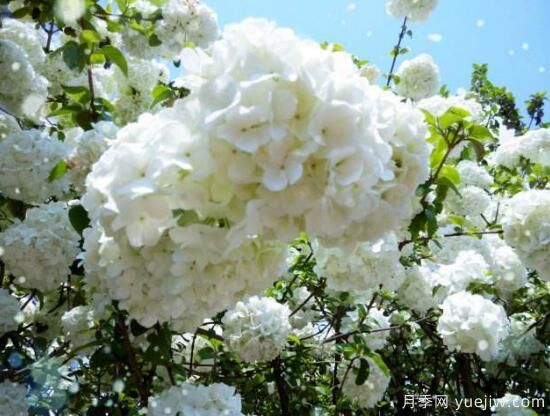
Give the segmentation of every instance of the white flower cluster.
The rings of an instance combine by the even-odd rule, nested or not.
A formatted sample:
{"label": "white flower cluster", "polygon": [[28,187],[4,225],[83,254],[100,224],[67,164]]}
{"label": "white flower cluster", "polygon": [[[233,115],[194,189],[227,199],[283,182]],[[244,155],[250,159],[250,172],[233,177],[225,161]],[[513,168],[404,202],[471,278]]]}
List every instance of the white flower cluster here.
{"label": "white flower cluster", "polygon": [[162,19],[159,23],[156,29],[156,33],[162,42],[162,48],[169,53],[164,53],[169,57],[173,57],[178,55],[186,44],[190,42],[201,48],[206,48],[212,44],[219,36],[219,30],[217,17],[213,10],[198,0],[168,0],[162,7]]}
{"label": "white flower cluster", "polygon": [[90,172],[93,165],[108,148],[111,141],[115,139],[118,129],[112,122],[103,122],[96,123],[92,130],[85,131],[77,127],[66,132],[65,143],[71,145],[72,149],[67,158],[71,182],[78,191],[85,191],[85,179]]}
{"label": "white flower cluster", "polygon": [[427,130],[420,112],[362,78],[349,55],[323,50],[318,44],[297,38],[293,32],[263,20],[249,19],[240,24],[228,26],[222,39],[213,45],[210,56],[198,49],[187,49],[181,63],[187,71],[183,80],[195,84],[192,95],[153,115],[145,114],[118,132],[116,142],[103,154],[88,177],[83,202],[91,217],[95,229],[86,233],[86,265],[91,289],[117,300],[146,326],[184,317],[188,331],[207,317],[231,305],[244,296],[264,290],[277,277],[284,262],[284,243],[294,238],[302,231],[331,242],[352,242],[377,238],[412,216],[415,188],[426,179],[429,147],[424,139]]}
{"label": "white flower cluster", "polygon": [[2,20],[2,25],[0,28],[0,38],[6,40],[10,41],[19,46],[24,52],[26,57],[30,63],[35,69],[39,70],[43,64],[46,57],[43,47],[45,44],[45,38],[42,32],[36,29],[33,23],[27,22],[23,22],[17,19],[6,18]]}
{"label": "white flower cluster", "polygon": [[62,142],[55,139],[38,130],[26,130],[9,134],[5,139],[0,141],[0,170],[2,174],[0,178],[0,192],[10,198],[30,204],[36,204],[44,202],[51,197],[61,198],[68,190],[70,184],[68,178],[64,177],[49,182],[49,175],[58,162],[62,161],[69,152],[70,147]]}
{"label": "white flower cluster", "polygon": [[389,15],[394,17],[401,18],[407,17],[410,21],[417,22],[422,22],[428,19],[428,18],[437,5],[437,0],[386,0],[386,10]]}
{"label": "white flower cluster", "polygon": [[477,163],[473,161],[469,160],[462,160],[455,166],[460,176],[461,182],[462,185],[466,185],[475,186],[482,188],[488,188],[493,184],[493,180],[492,176],[488,173],[486,169]]}
{"label": "white flower cluster", "polygon": [[22,320],[22,316],[20,310],[20,306],[18,301],[15,297],[10,294],[8,290],[0,288],[0,336],[7,332],[13,331],[17,329],[20,320]]}
{"label": "white flower cluster", "polygon": [[374,65],[372,64],[365,64],[361,66],[360,71],[360,75],[366,78],[371,84],[375,84],[377,80],[381,73],[380,69]]}
{"label": "white flower cluster", "polygon": [[425,314],[430,308],[438,307],[438,299],[433,294],[434,287],[432,279],[432,273],[430,269],[424,266],[420,267],[416,266],[405,271],[405,279],[398,291],[398,298],[401,303],[421,314]]}
{"label": "white flower cluster", "polygon": [[29,411],[26,398],[27,390],[24,385],[13,383],[9,381],[3,381],[0,385],[0,415],[21,416],[27,416]]}
{"label": "white flower cluster", "polygon": [[499,138],[499,146],[496,151],[492,154],[490,160],[495,164],[504,166],[511,169],[519,163],[521,157],[527,159],[532,163],[537,163],[543,166],[550,166],[550,128],[543,128],[529,131],[524,136],[515,136],[514,131],[501,126]]}
{"label": "white flower cluster", "polygon": [[17,132],[21,130],[15,118],[9,115],[5,114],[0,111],[0,141],[6,138],[9,134]]}
{"label": "white flower cluster", "polygon": [[223,319],[224,329],[224,337],[230,350],[236,353],[244,362],[269,361],[275,359],[287,344],[287,337],[291,329],[289,320],[290,310],[287,305],[281,304],[271,298],[254,296],[243,302],[238,302],[234,308],[226,313]]}
{"label": "white flower cluster", "polygon": [[[342,393],[363,408],[373,408],[383,398],[390,381],[390,377],[385,374],[375,361],[368,357],[366,359],[369,366],[369,374],[364,384],[360,385],[356,385],[356,379],[360,364],[360,360],[354,360],[350,369],[342,385]],[[342,380],[348,367],[339,369],[339,378]]]}
{"label": "white flower cluster", "polygon": [[508,335],[501,343],[499,353],[495,360],[498,362],[506,362],[511,365],[516,365],[518,360],[527,359],[530,355],[535,354],[545,349],[545,345],[536,338],[536,321],[532,317],[525,313],[517,313],[510,316],[510,330]]}
{"label": "white flower cluster", "polygon": [[140,114],[150,111],[153,103],[152,91],[157,84],[161,83],[167,83],[169,76],[169,69],[163,64],[154,60],[131,58],[127,59],[128,69],[127,77],[117,66],[113,66],[107,71],[97,71],[97,78],[106,95],[113,104],[115,109],[113,116],[114,121],[121,126],[136,120]]}
{"label": "white flower cluster", "polygon": [[520,396],[513,394],[507,393],[501,398],[497,399],[497,405],[491,409],[493,414],[497,416],[536,416],[536,414],[533,410],[528,407],[524,406],[526,400]]}
{"label": "white flower cluster", "polygon": [[0,41],[0,72],[2,75],[2,81],[0,84],[0,106],[11,113],[17,116],[26,117],[30,119],[36,119],[47,97],[47,80],[37,73],[27,57],[25,50],[17,44],[10,40],[2,38]]}
{"label": "white flower cluster", "polygon": [[491,198],[485,190],[477,186],[467,185],[461,185],[457,188],[460,194],[450,190],[445,201],[446,208],[450,213],[461,216],[474,219],[481,214],[483,214],[490,206],[491,202]]}
{"label": "white flower cluster", "polygon": [[24,221],[16,220],[14,224],[0,234],[0,246],[5,250],[2,259],[6,265],[7,270],[15,276],[17,284],[29,288],[35,288],[43,291],[56,288],[59,283],[65,281],[70,272],[69,268],[77,256],[79,248],[79,236],[74,230],[69,221],[67,207],[64,203],[57,202],[43,205],[27,210]]}
{"label": "white flower cluster", "polygon": [[[186,101],[186,107],[196,113],[193,118],[204,136],[201,141],[208,144],[213,169],[210,186],[224,190],[225,211],[235,210],[230,218],[238,221],[244,235],[262,235],[288,241],[304,230],[310,237],[336,241],[364,241],[377,238],[411,216],[414,190],[428,176],[426,159],[430,149],[425,141],[426,129],[421,113],[388,92],[370,84],[361,76],[350,55],[323,49],[314,42],[300,39],[290,30],[261,19],[247,19],[240,24],[227,26],[221,39],[214,44],[207,54],[200,50],[185,50],[182,56],[183,73],[180,82],[195,92]],[[219,203],[211,209],[220,209]]]}
{"label": "white flower cluster", "polygon": [[471,294],[467,292],[458,292],[446,298],[442,305],[443,313],[439,319],[437,329],[445,344],[449,349],[466,353],[476,353],[482,360],[487,361],[495,358],[499,351],[499,344],[507,335],[509,328],[509,321],[503,307],[492,302],[479,295]]}
{"label": "white flower cluster", "polygon": [[65,339],[70,341],[73,348],[80,347],[89,343],[95,339],[92,329],[94,325],[94,310],[88,306],[77,306],[64,313],[61,318],[61,326],[65,336]]}
{"label": "white flower cluster", "polygon": [[517,194],[507,201],[502,221],[505,241],[515,250],[525,265],[537,271],[542,279],[550,280],[550,190],[529,190]]}
{"label": "white flower cluster", "polygon": [[241,410],[241,397],[236,392],[235,388],[221,383],[214,383],[207,386],[201,385],[194,385],[188,382],[169,388],[158,395],[149,399],[147,416],[176,416],[180,415],[199,416],[216,416],[220,415],[229,416],[244,416]]}
{"label": "white flower cluster", "polygon": [[484,116],[482,106],[474,98],[463,95],[457,95],[446,97],[439,95],[436,95],[422,100],[417,103],[418,107],[427,111],[436,117],[440,117],[453,106],[467,110],[470,114],[468,119],[479,122],[483,120]]}
{"label": "white flower cluster", "polygon": [[396,74],[399,78],[399,82],[395,86],[396,92],[403,97],[409,98],[418,101],[432,96],[437,93],[440,84],[439,75],[439,70],[437,66],[430,55],[426,54],[421,54],[413,59],[404,61],[400,66]]}
{"label": "white flower cluster", "polygon": [[316,271],[318,275],[327,278],[327,288],[334,291],[365,292],[366,298],[382,286],[388,290],[394,291],[398,289],[405,277],[404,267],[400,264],[400,254],[396,236],[392,233],[372,243],[366,242],[357,244],[352,251],[340,247],[326,248],[319,244],[314,247],[316,262]]}

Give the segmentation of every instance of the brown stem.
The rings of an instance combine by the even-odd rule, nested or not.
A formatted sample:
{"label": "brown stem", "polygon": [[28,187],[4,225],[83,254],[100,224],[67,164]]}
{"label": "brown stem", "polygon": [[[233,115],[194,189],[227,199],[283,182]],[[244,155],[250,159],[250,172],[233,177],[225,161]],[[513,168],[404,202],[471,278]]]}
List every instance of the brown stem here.
{"label": "brown stem", "polygon": [[286,383],[284,379],[280,357],[278,357],[271,362],[272,366],[279,397],[281,416],[291,416],[289,404],[289,397]]}

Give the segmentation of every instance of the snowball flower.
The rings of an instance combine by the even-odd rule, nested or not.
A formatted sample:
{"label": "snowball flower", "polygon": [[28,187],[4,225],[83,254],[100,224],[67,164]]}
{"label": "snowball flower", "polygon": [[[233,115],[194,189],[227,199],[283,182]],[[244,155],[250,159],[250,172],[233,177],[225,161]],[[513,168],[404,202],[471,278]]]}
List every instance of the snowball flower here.
{"label": "snowball flower", "polygon": [[522,156],[532,163],[537,163],[546,166],[550,166],[550,128],[543,128],[529,131],[522,136],[515,136],[514,130],[508,129],[504,126],[501,126],[499,134],[499,146],[495,152],[491,155],[490,161],[495,164],[504,166],[510,169],[514,168],[520,161]]}
{"label": "snowball flower", "polygon": [[149,416],[205,415],[244,416],[241,410],[241,397],[236,392],[235,388],[222,383],[214,383],[207,386],[203,385],[196,385],[186,382],[176,386],[172,386],[158,395],[150,398],[148,403],[147,414]]}
{"label": "snowball flower", "polygon": [[18,300],[14,297],[5,289],[0,288],[0,336],[7,332],[13,331],[17,329],[19,322],[22,318],[22,315],[20,311],[20,306]]}
{"label": "snowball flower", "polygon": [[397,290],[405,278],[404,269],[399,260],[400,254],[398,249],[397,238],[392,233],[374,243],[358,243],[353,250],[336,247],[326,248],[319,244],[315,244],[314,251],[316,262],[316,271],[318,275],[327,278],[327,287],[332,290],[353,292],[358,291],[367,291],[371,294],[375,292],[382,286],[388,290]]}
{"label": "snowball flower", "polygon": [[428,19],[428,18],[437,5],[437,0],[386,0],[386,10],[389,15],[393,17],[402,18],[407,17],[410,21],[417,22],[422,22]]}
{"label": "snowball flower", "polygon": [[4,248],[2,259],[6,266],[6,269],[16,277],[16,283],[24,287],[38,289],[43,291],[56,288],[61,282],[65,281],[70,272],[70,268],[79,250],[79,236],[73,228],[69,221],[67,207],[64,203],[57,202],[43,205],[27,210],[24,221],[17,220],[7,229],[0,234],[0,247]]}
{"label": "snowball flower", "polygon": [[52,197],[60,198],[68,191],[69,185],[68,178],[62,177],[52,181],[48,179],[53,168],[67,156],[70,147],[64,143],[50,137],[38,130],[26,130],[9,134],[5,139],[0,141],[0,170],[2,174],[0,178],[0,191],[7,197],[30,204],[42,203]]}
{"label": "snowball flower", "polygon": [[26,398],[27,390],[24,385],[13,383],[9,381],[3,381],[0,385],[0,415],[21,416],[27,416],[29,411]]}
{"label": "snowball flower", "polygon": [[414,267],[405,271],[405,279],[398,291],[398,298],[401,303],[409,308],[414,310],[421,314],[425,314],[429,309],[437,306],[437,298],[433,296],[434,283],[433,281],[432,272],[427,267],[421,266],[423,267]]}
{"label": "snowball flower", "polygon": [[400,66],[397,72],[397,76],[399,77],[399,81],[395,86],[397,93],[404,97],[412,99],[416,101],[430,97],[437,93],[439,86],[439,70],[430,55],[422,54],[413,59],[404,61]]}
{"label": "snowball flower", "polygon": [[366,78],[371,84],[375,84],[377,80],[381,73],[381,72],[378,67],[372,64],[364,64],[360,69],[360,75]]}
{"label": "snowball flower", "polygon": [[504,308],[478,295],[471,294],[467,292],[458,292],[446,298],[441,307],[443,312],[438,322],[437,330],[446,346],[451,350],[467,353],[476,353],[483,361],[488,361],[498,356],[499,344],[509,331],[509,322]]}
{"label": "snowball flower", "polygon": [[0,72],[3,78],[0,84],[0,106],[11,113],[17,116],[32,119],[38,118],[40,111],[46,100],[47,96],[47,81],[35,71],[24,49],[10,40],[1,38],[0,41]]}
{"label": "snowball flower", "polygon": [[527,267],[537,270],[541,279],[550,280],[550,190],[529,190],[517,194],[506,202],[502,222],[505,240],[516,252]]}
{"label": "snowball flower", "polygon": [[236,353],[244,362],[267,361],[275,359],[287,344],[287,337],[291,329],[289,320],[290,310],[287,305],[280,304],[272,298],[255,296],[250,298],[245,302],[238,302],[234,309],[227,312],[223,318],[224,332],[224,337],[230,350]]}
{"label": "snowball flower", "polygon": [[15,118],[9,115],[5,114],[0,111],[0,141],[6,138],[9,134],[20,131],[20,127]]}
{"label": "snowball flower", "polygon": [[469,186],[461,186],[458,188],[460,195],[453,191],[449,191],[445,203],[447,209],[454,214],[474,217],[484,213],[491,203],[491,199],[488,193],[481,188],[480,187],[468,185]]}
{"label": "snowball flower", "polygon": [[545,345],[536,338],[536,321],[532,317],[525,313],[517,313],[510,316],[510,330],[507,336],[501,343],[499,353],[495,360],[498,362],[506,362],[510,365],[516,365],[518,360],[527,359],[530,355],[535,354],[545,349]]}
{"label": "snowball flower", "polygon": [[[384,371],[370,357],[366,358],[369,368],[369,374],[366,381],[361,385],[356,385],[356,379],[360,364],[360,360],[354,360],[350,370],[342,385],[342,393],[348,397],[362,408],[373,408],[383,398],[390,381],[390,377],[384,373]],[[348,366],[339,368],[339,377],[341,381]]]}
{"label": "snowball flower", "polygon": [[478,122],[482,121],[484,116],[482,106],[477,102],[475,98],[462,95],[458,95],[446,97],[439,95],[436,95],[422,100],[417,103],[418,107],[427,111],[436,117],[440,117],[452,107],[457,107],[468,111],[470,115],[467,119]]}
{"label": "snowball flower", "polygon": [[64,313],[61,318],[61,325],[66,339],[69,340],[74,348],[80,347],[91,342],[95,339],[95,335],[92,330],[94,323],[94,310],[87,306],[78,306]]}
{"label": "snowball flower", "polygon": [[2,27],[0,27],[0,39],[8,40],[19,46],[24,52],[26,57],[34,68],[38,69],[45,59],[46,55],[43,49],[46,40],[42,32],[36,29],[34,23],[28,22],[23,22],[17,19],[6,18],[2,20]]}
{"label": "snowball flower", "polygon": [[457,164],[456,168],[460,176],[461,184],[465,185],[469,185],[476,186],[482,188],[487,188],[493,184],[493,179],[491,175],[486,171],[484,167],[473,161],[467,160],[462,160]]}
{"label": "snowball flower", "polygon": [[55,14],[59,19],[65,23],[70,25],[75,24],[77,20],[81,18],[84,14],[86,10],[86,4],[85,0],[56,0],[54,8]]}

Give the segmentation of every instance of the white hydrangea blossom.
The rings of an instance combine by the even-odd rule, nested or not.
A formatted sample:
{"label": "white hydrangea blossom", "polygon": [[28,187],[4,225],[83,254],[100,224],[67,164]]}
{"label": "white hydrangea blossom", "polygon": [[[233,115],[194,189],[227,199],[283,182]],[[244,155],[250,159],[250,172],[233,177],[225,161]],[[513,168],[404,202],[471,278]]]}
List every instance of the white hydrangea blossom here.
{"label": "white hydrangea blossom", "polygon": [[0,336],[7,332],[13,331],[17,329],[18,325],[22,319],[22,315],[20,310],[20,306],[18,301],[15,297],[10,294],[8,290],[0,288]]}
{"label": "white hydrangea blossom", "polygon": [[514,249],[526,266],[538,271],[540,277],[550,281],[550,190],[529,190],[517,194],[506,202],[502,223],[505,241]]}
{"label": "white hydrangea blossom", "polygon": [[[369,310],[366,318],[363,323],[370,327],[371,333],[366,333],[362,335],[367,346],[374,351],[382,349],[386,344],[390,331],[382,329],[387,329],[391,326],[389,317],[384,314],[384,310],[374,307]],[[357,309],[352,311],[347,313],[342,320],[342,328],[345,332],[349,332],[357,330],[357,325],[360,320]]]}
{"label": "white hydrangea blossom", "polygon": [[371,84],[375,84],[381,73],[380,69],[376,66],[372,64],[364,64],[360,69],[360,75],[366,78]]}
{"label": "white hydrangea blossom", "polygon": [[525,402],[529,402],[529,400],[525,400],[520,396],[513,394],[507,393],[501,398],[497,399],[497,405],[492,408],[492,414],[499,416],[536,416],[536,413],[531,409],[525,406],[524,407]]}
{"label": "white hydrangea blossom", "polygon": [[6,230],[0,234],[0,246],[4,248],[4,254],[2,258],[8,271],[16,277],[16,282],[24,287],[35,288],[43,291],[56,288],[59,283],[65,281],[70,272],[69,268],[78,254],[80,237],[72,227],[69,221],[67,207],[64,203],[57,202],[43,205],[27,210],[25,220],[17,220]]}
{"label": "white hydrangea blossom", "polygon": [[154,60],[129,57],[127,60],[128,66],[128,77],[117,66],[113,66],[107,71],[96,71],[98,80],[102,86],[104,93],[114,105],[115,109],[113,116],[115,122],[119,125],[124,125],[137,119],[139,115],[145,112],[151,111],[151,106],[153,102],[152,90],[160,82],[167,83],[169,76],[169,69],[163,64]]}
{"label": "white hydrangea blossom", "polygon": [[476,186],[482,188],[486,188],[490,187],[493,183],[493,179],[491,175],[481,166],[477,163],[473,161],[467,160],[462,160],[457,164],[456,168],[460,176],[462,186],[463,185],[467,185]]}
{"label": "white hydrangea blossom", "polygon": [[424,265],[420,267],[414,267],[406,270],[405,275],[405,279],[398,291],[398,298],[401,303],[421,314],[425,314],[429,309],[438,306],[437,297],[433,297],[433,291],[435,287],[432,278],[432,271]]}
{"label": "white hydrangea blossom", "polygon": [[218,38],[219,34],[218,20],[216,15],[213,10],[198,0],[168,0],[162,7],[162,13],[163,19],[159,22],[156,32],[159,38],[162,42],[162,49],[169,51],[168,56],[176,56],[180,52],[187,42],[191,42],[201,48],[207,48]]}
{"label": "white hydrangea blossom", "polygon": [[[373,408],[383,398],[391,378],[385,374],[375,361],[368,357],[366,359],[369,366],[369,374],[364,384],[360,385],[355,383],[360,364],[360,360],[354,360],[346,378],[342,386],[342,393],[360,406],[366,408]],[[340,366],[339,373],[339,378],[342,380],[345,374],[346,368]]]}
{"label": "white hydrangea blossom", "polygon": [[518,360],[523,359],[527,359],[530,355],[535,354],[545,349],[545,345],[536,338],[536,321],[532,317],[525,313],[517,313],[510,316],[510,330],[508,335],[502,340],[498,356],[494,360],[498,362],[506,362],[510,365],[516,365]]}
{"label": "white hydrangea blossom", "polygon": [[503,307],[492,302],[479,295],[462,292],[458,292],[446,298],[441,307],[443,312],[438,322],[437,329],[445,344],[449,349],[466,353],[476,353],[484,362],[495,358],[499,351],[499,344],[507,335],[509,328],[509,321]]}
{"label": "white hydrangea blossom", "polygon": [[63,177],[53,181],[48,180],[50,173],[57,163],[63,160],[69,152],[70,147],[64,143],[50,137],[38,130],[26,130],[9,134],[5,139],[0,141],[0,170],[2,174],[0,178],[0,191],[7,197],[30,204],[42,203],[52,197],[60,198],[67,192],[70,184],[68,178]]}
{"label": "white hydrangea blossom", "polygon": [[61,326],[65,336],[66,340],[69,340],[74,348],[80,347],[89,343],[95,339],[94,333],[92,329],[94,326],[94,310],[88,306],[77,306],[64,313],[61,317]]}
{"label": "white hydrangea blossom", "polygon": [[85,179],[90,172],[93,165],[108,148],[111,141],[115,139],[118,129],[112,122],[106,122],[102,121],[94,125],[92,130],[85,131],[77,127],[66,132],[65,144],[66,143],[73,147],[67,159],[71,181],[77,190],[81,191],[85,191]]}
{"label": "white hydrangea blossom", "polygon": [[29,411],[26,398],[27,390],[24,385],[13,383],[9,381],[3,381],[0,385],[0,415],[19,416],[27,416]]}
{"label": "white hydrangea blossom", "polygon": [[40,112],[47,98],[47,80],[36,72],[28,58],[25,50],[10,40],[1,38],[0,41],[0,72],[3,78],[0,84],[0,106],[14,115],[34,119],[38,118]]}
{"label": "white hydrangea blossom", "polygon": [[224,331],[224,337],[230,350],[236,353],[244,362],[267,361],[275,359],[287,344],[287,337],[291,329],[289,320],[290,310],[286,304],[281,304],[271,298],[254,296],[243,302],[238,302],[234,308],[226,313],[223,319]]}
{"label": "white hydrangea blossom", "polygon": [[187,415],[208,416],[212,415],[237,416],[244,416],[241,410],[241,397],[236,392],[235,388],[222,383],[214,383],[207,386],[201,385],[194,385],[188,382],[186,382],[177,386],[173,386],[156,396],[149,399],[147,416],[168,416]]}
{"label": "white hydrangea blossom", "polygon": [[314,251],[316,262],[316,271],[318,275],[327,278],[327,288],[336,291],[361,292],[366,291],[371,294],[378,290],[380,286],[393,291],[397,290],[405,278],[404,268],[399,261],[400,257],[397,240],[394,234],[389,234],[383,238],[372,243],[358,243],[352,251],[337,247],[327,248],[319,244],[315,244]]}
{"label": "white hydrangea blossom", "polygon": [[2,19],[2,25],[0,28],[0,38],[2,39],[11,41],[20,47],[24,52],[26,57],[34,68],[37,69],[43,64],[46,57],[43,47],[45,44],[45,37],[42,32],[36,29],[34,23],[28,22],[23,22],[17,19],[6,18],[8,19]]}
{"label": "white hydrangea blossom", "polygon": [[521,136],[516,136],[514,130],[501,126],[499,133],[499,146],[495,152],[491,154],[489,159],[492,163],[512,169],[520,162],[521,156],[527,159],[532,163],[538,163],[544,166],[550,166],[550,128],[532,130]]}
{"label": "white hydrangea blossom", "polygon": [[505,297],[509,297],[516,290],[524,287],[527,283],[527,271],[516,252],[512,248],[505,244],[491,249],[491,257],[492,261],[490,263],[491,267],[492,281],[497,291]]}
{"label": "white hydrangea blossom", "polygon": [[396,74],[399,78],[399,82],[395,86],[396,92],[403,97],[410,98],[416,101],[430,97],[437,93],[440,84],[439,75],[439,70],[437,66],[430,55],[426,54],[421,54],[413,59],[404,61],[400,66]]}
{"label": "white hydrangea blossom", "polygon": [[21,131],[20,127],[15,118],[7,114],[5,114],[0,111],[0,141],[6,138],[9,134]]}
{"label": "white hydrangea blossom", "polygon": [[437,5],[437,0],[386,0],[386,11],[391,17],[402,18],[406,17],[413,22],[422,22],[427,20]]}
{"label": "white hydrangea blossom", "polygon": [[452,213],[463,216],[474,217],[484,213],[489,207],[491,203],[491,199],[488,193],[483,189],[477,186],[468,185],[464,186],[460,185],[458,188],[460,195],[453,191],[450,190],[445,201],[446,207]]}
{"label": "white hydrangea blossom", "polygon": [[[195,91],[185,102],[185,107],[195,113],[193,117],[202,129],[203,140],[208,142],[213,172],[211,185],[224,190],[223,198],[239,209],[234,213],[243,235],[263,235],[289,241],[301,231],[334,243],[341,241],[364,241],[377,238],[413,214],[414,189],[427,177],[428,146],[425,141],[426,129],[421,113],[388,92],[370,84],[361,74],[348,53],[324,50],[317,43],[300,39],[290,30],[261,19],[247,19],[240,24],[227,26],[221,39],[214,44],[207,55],[204,51],[186,49],[182,55],[183,73],[179,83]],[[210,208],[220,210],[218,203]]]}

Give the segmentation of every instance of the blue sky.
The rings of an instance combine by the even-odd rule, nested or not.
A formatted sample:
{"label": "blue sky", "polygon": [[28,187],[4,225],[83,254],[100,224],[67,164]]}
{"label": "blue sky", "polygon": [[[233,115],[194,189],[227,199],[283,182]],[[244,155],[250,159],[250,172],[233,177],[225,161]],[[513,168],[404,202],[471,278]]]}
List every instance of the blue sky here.
{"label": "blue sky", "polygon": [[[489,63],[490,77],[497,85],[507,85],[522,103],[532,92],[550,89],[550,0],[439,0],[438,6],[427,22],[411,24],[413,39],[406,42],[406,46],[410,49],[409,58],[423,52],[431,54],[439,66],[442,80],[452,91],[460,87],[468,87],[472,63]],[[265,17],[292,28],[301,35],[320,41],[326,40],[343,44],[347,50],[374,63],[384,72],[388,71],[391,59],[388,54],[396,41],[401,21],[385,15],[385,0],[204,0],[217,12],[222,25],[239,21],[248,16]],[[440,35],[442,39],[438,43],[427,39],[430,34]]]}

